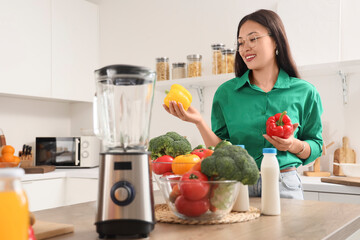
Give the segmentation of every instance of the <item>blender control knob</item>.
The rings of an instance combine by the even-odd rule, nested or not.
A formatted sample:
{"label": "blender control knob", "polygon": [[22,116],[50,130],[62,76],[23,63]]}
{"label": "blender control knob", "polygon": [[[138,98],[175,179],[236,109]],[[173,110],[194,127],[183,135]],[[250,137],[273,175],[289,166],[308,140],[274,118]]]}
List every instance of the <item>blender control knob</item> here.
{"label": "blender control knob", "polygon": [[112,186],[111,191],[111,198],[114,203],[120,206],[125,206],[129,204],[134,200],[135,194],[135,190],[133,186],[130,182],[126,181],[119,181]]}

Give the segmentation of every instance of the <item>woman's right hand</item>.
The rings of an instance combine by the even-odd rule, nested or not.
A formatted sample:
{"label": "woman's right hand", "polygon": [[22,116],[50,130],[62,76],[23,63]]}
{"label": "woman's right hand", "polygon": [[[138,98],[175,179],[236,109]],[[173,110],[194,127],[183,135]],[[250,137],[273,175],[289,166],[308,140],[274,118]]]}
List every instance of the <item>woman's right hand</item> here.
{"label": "woman's right hand", "polygon": [[170,101],[169,103],[169,107],[167,107],[164,103],[163,106],[164,108],[167,112],[184,121],[190,122],[196,124],[197,124],[202,121],[202,117],[201,115],[194,107],[190,106],[186,112],[181,103],[177,104],[176,101]]}

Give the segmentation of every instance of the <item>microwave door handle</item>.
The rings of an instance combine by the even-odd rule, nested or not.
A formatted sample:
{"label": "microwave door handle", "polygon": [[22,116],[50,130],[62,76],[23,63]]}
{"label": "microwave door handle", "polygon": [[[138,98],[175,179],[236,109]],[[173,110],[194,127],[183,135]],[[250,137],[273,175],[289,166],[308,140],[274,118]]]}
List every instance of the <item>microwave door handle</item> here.
{"label": "microwave door handle", "polygon": [[79,166],[80,164],[80,159],[79,150],[80,140],[77,138],[75,138],[75,166]]}

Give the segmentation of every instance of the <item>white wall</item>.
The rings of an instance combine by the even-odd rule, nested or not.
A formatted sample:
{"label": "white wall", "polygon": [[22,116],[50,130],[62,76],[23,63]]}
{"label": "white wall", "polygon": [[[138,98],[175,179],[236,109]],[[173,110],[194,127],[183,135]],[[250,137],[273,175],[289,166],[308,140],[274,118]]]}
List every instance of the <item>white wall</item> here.
{"label": "white wall", "polygon": [[18,151],[22,149],[23,144],[34,146],[35,137],[50,136],[69,136],[71,129],[71,125],[70,108],[69,103],[59,102],[50,102],[39,100],[10,97],[0,97],[0,128],[4,131],[7,143],[13,146],[16,150],[15,155],[17,155]]}

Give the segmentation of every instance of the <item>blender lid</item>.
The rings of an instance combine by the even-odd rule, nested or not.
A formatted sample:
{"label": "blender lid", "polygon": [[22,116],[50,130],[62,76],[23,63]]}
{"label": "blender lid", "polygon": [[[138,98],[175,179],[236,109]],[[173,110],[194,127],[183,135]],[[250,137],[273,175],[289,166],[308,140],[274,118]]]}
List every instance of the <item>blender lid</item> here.
{"label": "blender lid", "polygon": [[95,70],[95,75],[101,80],[108,79],[110,78],[115,80],[116,79],[114,82],[115,85],[136,85],[143,84],[150,81],[148,80],[152,79],[147,76],[154,74],[156,72],[148,68],[140,66],[128,65],[110,65],[104,67],[97,70]]}

